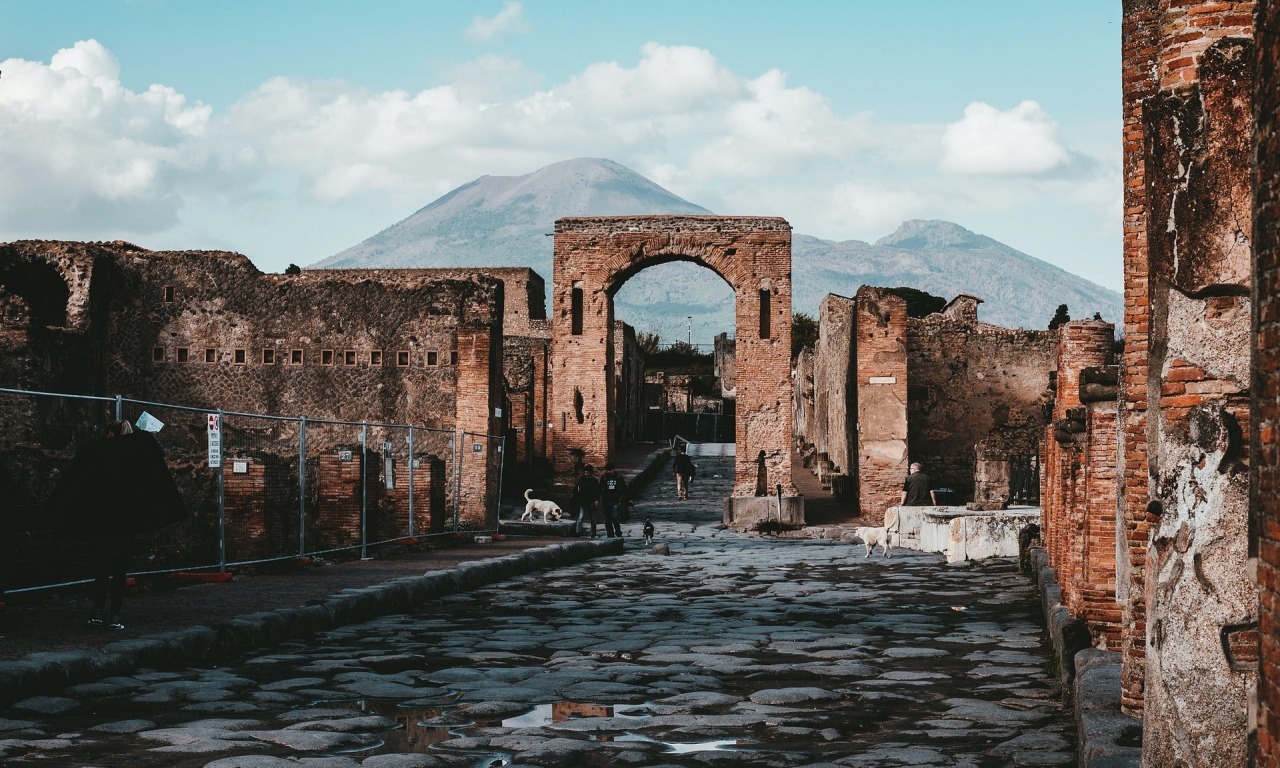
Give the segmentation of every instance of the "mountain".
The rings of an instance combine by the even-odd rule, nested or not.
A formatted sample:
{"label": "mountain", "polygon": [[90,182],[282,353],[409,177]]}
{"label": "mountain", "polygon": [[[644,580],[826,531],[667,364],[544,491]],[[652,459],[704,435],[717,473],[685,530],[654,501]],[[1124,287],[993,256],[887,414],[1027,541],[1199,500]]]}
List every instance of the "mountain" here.
{"label": "mountain", "polygon": [[[635,172],[609,160],[584,158],[555,163],[528,175],[513,177],[484,176],[452,191],[398,223],[360,243],[310,266],[314,268],[531,266],[551,285],[553,221],[564,216],[669,214],[711,214],[705,209],[682,199]],[[851,297],[860,285],[911,286],[948,299],[967,292],[985,299],[979,313],[982,320],[1010,327],[1045,328],[1058,305],[1066,303],[1073,318],[1091,317],[1095,311],[1114,323],[1122,319],[1121,295],[951,222],[912,220],[873,244],[860,241],[833,241],[793,234],[793,308],[814,315],[821,297],[831,292]],[[659,332],[664,341],[688,340],[707,344],[716,333],[733,331],[733,300],[727,284],[711,271],[685,262],[648,268],[628,281],[615,298],[615,314],[641,331]]]}
{"label": "mountain", "polygon": [[712,212],[683,200],[632,170],[609,160],[585,158],[558,162],[521,177],[483,176],[452,191],[399,222],[360,243],[312,265],[316,268],[486,266],[531,266],[550,283],[552,256],[551,234],[555,220],[566,216],[650,214],[683,214],[708,215]]}

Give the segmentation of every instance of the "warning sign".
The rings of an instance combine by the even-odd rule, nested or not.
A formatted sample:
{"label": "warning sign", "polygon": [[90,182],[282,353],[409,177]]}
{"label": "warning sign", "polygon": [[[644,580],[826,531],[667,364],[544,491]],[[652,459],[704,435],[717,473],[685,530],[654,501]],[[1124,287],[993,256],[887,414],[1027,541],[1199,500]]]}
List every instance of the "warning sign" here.
{"label": "warning sign", "polygon": [[208,468],[220,468],[222,463],[221,429],[220,414],[210,412],[207,416],[208,456]]}

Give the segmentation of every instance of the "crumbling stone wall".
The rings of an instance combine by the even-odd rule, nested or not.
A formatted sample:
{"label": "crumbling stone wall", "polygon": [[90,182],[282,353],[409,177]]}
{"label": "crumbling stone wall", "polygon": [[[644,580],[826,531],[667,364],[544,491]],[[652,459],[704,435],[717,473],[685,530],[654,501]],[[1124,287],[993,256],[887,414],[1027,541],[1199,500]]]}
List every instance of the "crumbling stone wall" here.
{"label": "crumbling stone wall", "polygon": [[620,445],[631,444],[641,439],[643,431],[645,366],[644,355],[640,348],[634,328],[624,322],[616,321],[614,329],[614,369],[615,373],[617,438]]}
{"label": "crumbling stone wall", "polygon": [[855,337],[856,329],[855,300],[829,293],[820,303],[818,313],[819,336],[814,355],[814,376],[813,399],[814,429],[809,438],[816,453],[814,470],[826,486],[833,475],[857,478],[857,421]]}
{"label": "crumbling stone wall", "polygon": [[1252,2],[1162,2],[1156,7],[1155,90],[1142,104],[1149,320],[1146,358],[1147,452],[1150,482],[1151,542],[1146,562],[1147,634],[1144,709],[1144,763],[1152,765],[1242,765],[1246,760],[1246,692],[1254,677],[1256,591],[1244,561],[1248,548],[1248,471],[1250,282],[1252,189],[1250,145],[1254,62]]}
{"label": "crumbling stone wall", "polygon": [[792,429],[790,366],[791,301],[790,227],[783,219],[701,216],[562,218],[555,224],[553,313],[553,398],[552,435],[554,466],[561,473],[570,472],[577,451],[590,463],[604,463],[616,444],[616,392],[613,373],[613,296],[624,282],[645,267],[676,260],[693,261],[708,267],[725,279],[735,291],[736,312],[737,392],[735,498],[755,497],[758,464],[755,459],[763,449],[769,484],[781,484],[785,495],[796,497],[791,475],[789,442]]}
{"label": "crumbling stone wall", "polygon": [[920,461],[937,487],[953,489],[946,497],[949,503],[958,504],[973,500],[976,465],[975,446],[983,446],[987,459],[1038,453],[1038,441],[1047,423],[1050,375],[1056,350],[1055,332],[1008,329],[980,322],[977,317],[978,298],[962,295],[953,300],[943,311],[924,318],[907,319],[908,436],[909,461]]}

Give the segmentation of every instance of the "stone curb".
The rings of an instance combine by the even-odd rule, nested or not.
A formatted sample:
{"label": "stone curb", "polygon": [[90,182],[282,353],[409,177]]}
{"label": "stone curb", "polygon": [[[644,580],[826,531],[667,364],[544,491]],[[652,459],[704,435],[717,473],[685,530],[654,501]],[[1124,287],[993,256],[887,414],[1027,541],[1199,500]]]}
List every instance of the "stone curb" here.
{"label": "stone curb", "polygon": [[392,613],[409,610],[424,601],[485,586],[529,572],[571,565],[599,556],[623,554],[625,543],[621,538],[560,543],[499,557],[465,562],[450,568],[397,579],[371,586],[344,590],[313,604],[237,616],[224,622],[111,643],[100,652],[84,651],[34,653],[15,661],[0,662],[0,707],[37,695],[54,695],[66,687],[114,675],[126,675],[141,667],[163,668],[183,664],[204,663],[233,654]]}
{"label": "stone curb", "polygon": [[1079,620],[1073,619],[1061,601],[1061,590],[1054,569],[1049,566],[1047,553],[1043,548],[1033,547],[1027,552],[1041,595],[1042,607],[1061,672],[1062,683],[1075,712],[1078,732],[1077,744],[1080,768],[1138,768],[1141,763],[1141,720],[1121,713],[1121,654],[1089,647],[1087,630]]}

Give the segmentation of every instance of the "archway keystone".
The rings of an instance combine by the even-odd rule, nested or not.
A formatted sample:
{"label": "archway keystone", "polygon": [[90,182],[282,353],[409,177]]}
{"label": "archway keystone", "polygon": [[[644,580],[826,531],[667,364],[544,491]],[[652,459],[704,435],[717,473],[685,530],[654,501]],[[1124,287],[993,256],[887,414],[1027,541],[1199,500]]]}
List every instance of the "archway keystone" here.
{"label": "archway keystone", "polygon": [[[791,319],[791,227],[784,219],[773,217],[663,216],[566,217],[556,221],[554,237],[552,339],[553,392],[552,455],[557,473],[571,472],[577,451],[589,463],[599,466],[610,459],[615,445],[615,396],[613,375],[613,297],[627,279],[647,267],[673,261],[689,261],[711,269],[727,282],[735,294],[737,387],[735,480],[733,495],[725,504],[725,521],[736,528],[746,528],[766,519],[803,523],[803,506],[791,476],[792,384],[790,373]],[[757,481],[762,470],[771,496],[757,498]]]}

